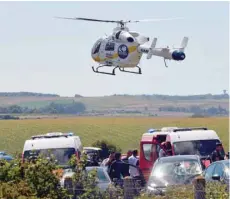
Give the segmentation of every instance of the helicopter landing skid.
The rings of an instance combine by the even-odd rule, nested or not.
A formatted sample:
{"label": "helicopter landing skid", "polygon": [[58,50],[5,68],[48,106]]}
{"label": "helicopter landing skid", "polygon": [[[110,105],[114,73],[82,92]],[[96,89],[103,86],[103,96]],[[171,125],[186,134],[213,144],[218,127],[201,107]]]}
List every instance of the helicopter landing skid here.
{"label": "helicopter landing skid", "polygon": [[137,74],[142,74],[141,68],[139,66],[135,66],[138,68],[138,72],[132,71],[123,70],[125,69],[120,67],[119,66],[119,70],[122,72],[132,73]]}
{"label": "helicopter landing skid", "polygon": [[92,65],[92,70],[96,73],[104,74],[111,75],[115,75],[115,71],[117,67],[118,69],[118,66],[114,67],[113,71],[112,72],[112,73],[100,71],[97,70],[102,67],[106,67],[107,66],[108,67],[110,65],[100,65],[102,66],[98,66],[96,69],[96,71]]}

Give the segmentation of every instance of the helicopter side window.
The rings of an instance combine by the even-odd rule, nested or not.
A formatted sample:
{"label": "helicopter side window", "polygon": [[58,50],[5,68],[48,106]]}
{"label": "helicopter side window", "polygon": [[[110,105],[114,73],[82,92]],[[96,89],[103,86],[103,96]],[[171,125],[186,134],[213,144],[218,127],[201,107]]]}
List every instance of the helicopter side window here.
{"label": "helicopter side window", "polygon": [[108,51],[114,51],[115,45],[115,43],[109,42],[108,42],[105,47],[105,50]]}
{"label": "helicopter side window", "polygon": [[93,53],[94,54],[98,53],[101,45],[101,42],[99,42],[96,47]]}

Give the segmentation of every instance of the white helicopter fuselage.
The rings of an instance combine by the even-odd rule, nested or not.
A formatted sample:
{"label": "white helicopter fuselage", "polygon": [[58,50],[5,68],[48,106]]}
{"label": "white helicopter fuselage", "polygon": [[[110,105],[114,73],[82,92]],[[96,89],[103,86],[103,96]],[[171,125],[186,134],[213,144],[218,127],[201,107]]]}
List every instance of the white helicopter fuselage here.
{"label": "white helicopter fuselage", "polygon": [[[138,48],[140,44],[136,38],[129,32],[125,30],[121,30],[117,31],[113,31],[115,32],[110,36],[98,39],[94,45],[91,51],[91,55],[94,61],[99,62],[97,63],[102,64],[110,66],[118,66],[122,68],[129,68],[136,67],[140,61],[141,57],[143,53],[138,50]],[[136,35],[138,34],[137,32]]]}
{"label": "white helicopter fuselage", "polygon": [[154,39],[150,47],[148,47],[144,44],[149,41],[148,37],[143,36],[136,32],[132,32],[128,30],[128,28],[122,30],[118,28],[119,29],[114,29],[114,33],[109,36],[102,38],[98,39],[94,45],[91,51],[91,55],[94,61],[99,63],[100,65],[113,66],[123,68],[132,68],[138,65],[143,54],[147,54],[147,59],[149,59],[153,56],[163,57],[165,59],[173,60],[177,61],[181,61],[185,59],[184,48],[187,46],[188,38],[185,37],[182,41],[181,45],[178,49],[172,48],[155,48],[157,40],[157,38]]}

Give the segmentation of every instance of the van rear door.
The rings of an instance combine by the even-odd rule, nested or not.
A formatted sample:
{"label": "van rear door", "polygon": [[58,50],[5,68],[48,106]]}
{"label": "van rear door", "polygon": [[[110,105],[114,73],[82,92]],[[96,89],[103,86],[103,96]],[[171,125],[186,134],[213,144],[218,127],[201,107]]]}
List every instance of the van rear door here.
{"label": "van rear door", "polygon": [[143,142],[145,141],[141,142],[140,151],[140,168],[146,180],[148,180],[148,178],[150,174],[154,163],[157,158],[157,152],[156,145],[152,142]]}

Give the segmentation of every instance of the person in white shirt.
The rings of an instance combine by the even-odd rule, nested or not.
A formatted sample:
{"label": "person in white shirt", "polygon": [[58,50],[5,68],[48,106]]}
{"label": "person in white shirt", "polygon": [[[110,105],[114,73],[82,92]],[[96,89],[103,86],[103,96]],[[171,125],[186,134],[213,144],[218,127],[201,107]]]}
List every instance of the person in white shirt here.
{"label": "person in white shirt", "polygon": [[159,154],[159,158],[167,156],[166,155],[166,154],[164,150],[162,149],[160,149]]}
{"label": "person in white shirt", "polygon": [[167,156],[165,151],[166,149],[166,142],[164,142],[161,144],[161,148],[159,152],[159,158]]}
{"label": "person in white shirt", "polygon": [[[139,166],[139,159],[137,157],[138,152],[137,150],[133,150],[132,157],[131,155],[128,159],[129,164],[133,165],[137,167]],[[133,167],[134,166],[129,166],[129,172],[131,177],[136,178],[134,177],[139,177],[140,175],[140,174],[137,168]]]}

